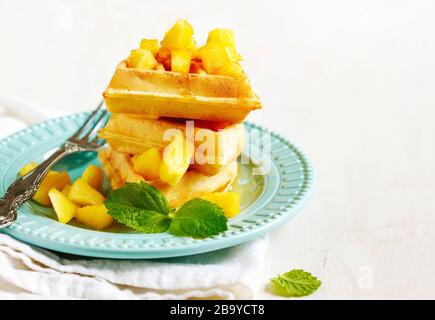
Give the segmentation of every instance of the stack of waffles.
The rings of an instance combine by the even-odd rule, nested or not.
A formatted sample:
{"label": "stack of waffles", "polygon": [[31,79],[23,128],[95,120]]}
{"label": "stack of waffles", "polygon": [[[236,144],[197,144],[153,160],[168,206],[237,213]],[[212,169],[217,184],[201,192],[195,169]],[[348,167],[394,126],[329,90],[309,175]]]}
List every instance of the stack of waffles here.
{"label": "stack of waffles", "polygon": [[[105,128],[100,131],[99,136],[107,141],[108,147],[99,153],[99,157],[113,189],[123,186],[127,182],[139,182],[144,181],[156,187],[164,193],[172,207],[179,207],[188,200],[214,192],[223,192],[229,190],[237,177],[238,169],[237,160],[243,149],[245,141],[245,130],[242,122],[251,111],[262,107],[260,101],[253,91],[249,81],[239,64],[240,56],[231,59],[233,51],[229,50],[228,37],[232,35],[231,31],[223,29],[216,35],[214,41],[209,39],[204,47],[197,50],[187,21],[179,20],[167,33],[159,48],[157,40],[142,40],[141,48],[132,51],[130,57],[119,64],[103,96],[111,116]],[[222,58],[222,52],[228,54]]]}

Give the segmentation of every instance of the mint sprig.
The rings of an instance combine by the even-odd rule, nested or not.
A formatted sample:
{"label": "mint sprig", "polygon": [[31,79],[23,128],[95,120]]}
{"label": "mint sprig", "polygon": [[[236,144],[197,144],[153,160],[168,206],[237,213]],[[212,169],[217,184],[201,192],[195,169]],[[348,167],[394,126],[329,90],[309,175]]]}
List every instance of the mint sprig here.
{"label": "mint sprig", "polygon": [[137,231],[148,233],[159,233],[167,231],[173,235],[199,238],[203,238],[218,234],[223,231],[227,230],[227,220],[222,209],[214,203],[201,199],[193,199],[187,202],[174,213],[174,209],[170,208],[167,200],[163,194],[156,188],[144,182],[139,183],[127,183],[122,187],[114,190],[104,203],[108,210],[108,213],[117,221]]}
{"label": "mint sprig", "polygon": [[271,279],[272,292],[278,295],[288,297],[300,297],[310,295],[320,287],[321,281],[316,278],[309,273],[299,269],[295,269],[278,276],[278,277]]}

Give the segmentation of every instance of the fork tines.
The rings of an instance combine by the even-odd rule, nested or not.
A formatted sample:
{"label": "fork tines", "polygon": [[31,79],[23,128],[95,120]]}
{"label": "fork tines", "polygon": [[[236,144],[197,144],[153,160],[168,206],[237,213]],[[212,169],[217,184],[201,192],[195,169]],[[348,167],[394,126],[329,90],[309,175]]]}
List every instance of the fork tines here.
{"label": "fork tines", "polygon": [[89,116],[83,124],[68,140],[72,142],[80,144],[83,143],[90,144],[90,146],[95,148],[100,147],[106,142],[98,137],[98,131],[107,123],[109,116],[107,109],[103,108],[104,103],[102,100],[97,107]]}

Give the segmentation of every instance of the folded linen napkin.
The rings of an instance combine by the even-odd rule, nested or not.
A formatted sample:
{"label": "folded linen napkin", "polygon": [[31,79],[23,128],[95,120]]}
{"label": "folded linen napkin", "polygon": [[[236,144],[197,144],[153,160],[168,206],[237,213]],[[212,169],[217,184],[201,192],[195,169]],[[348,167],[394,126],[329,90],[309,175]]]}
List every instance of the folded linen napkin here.
{"label": "folded linen napkin", "polygon": [[[177,258],[150,260],[120,260],[94,259],[58,254],[22,243],[5,234],[0,233],[0,299],[176,299],[202,298],[245,299],[253,298],[263,282],[263,263],[268,241],[266,237],[238,246],[209,253]],[[0,138],[20,129],[31,123],[40,121],[48,117],[44,109],[13,97],[0,97]]]}

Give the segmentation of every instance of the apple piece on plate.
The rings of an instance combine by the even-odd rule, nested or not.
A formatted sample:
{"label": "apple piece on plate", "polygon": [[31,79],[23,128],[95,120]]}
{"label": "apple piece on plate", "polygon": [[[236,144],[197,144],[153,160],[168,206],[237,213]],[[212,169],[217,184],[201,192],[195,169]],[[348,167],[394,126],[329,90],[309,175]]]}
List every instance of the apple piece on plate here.
{"label": "apple piece on plate", "polygon": [[101,204],[105,199],[103,195],[97,190],[91,186],[84,180],[82,178],[78,178],[72,185],[68,195],[69,199],[78,205],[83,206]]}
{"label": "apple piece on plate", "polygon": [[48,193],[50,199],[55,212],[58,218],[58,221],[65,224],[69,222],[75,215],[76,210],[78,206],[70,200],[60,191],[53,187]]}
{"label": "apple piece on plate", "polygon": [[70,185],[69,183],[65,185],[61,190],[62,193],[67,197],[68,197],[69,192],[71,188],[71,183]]}
{"label": "apple piece on plate", "polygon": [[33,200],[43,205],[48,207],[51,205],[51,201],[48,195],[50,189],[55,188],[59,190],[63,189],[65,185],[69,184],[71,181],[69,176],[67,172],[51,172],[53,173],[48,173],[41,183],[34,196],[33,195]]}
{"label": "apple piece on plate", "polygon": [[96,205],[85,206],[77,209],[76,212],[75,217],[77,221],[85,225],[90,228],[98,230],[104,229],[108,227],[113,223],[113,219],[108,213],[108,211],[104,204],[100,204]]}
{"label": "apple piece on plate", "polygon": [[[49,190],[54,187],[58,189],[62,189],[66,185],[70,183],[70,179],[69,175],[65,172],[59,172],[50,170],[45,177],[41,183],[37,191],[33,197],[33,200],[47,207],[51,205],[50,199],[48,195]],[[30,162],[21,168],[20,172],[20,176],[23,176],[27,174],[38,166],[38,163],[34,162]]]}
{"label": "apple piece on plate", "polygon": [[95,165],[91,164],[86,168],[81,177],[85,182],[86,182],[92,187],[98,190],[102,190],[102,186],[104,177],[103,170]]}
{"label": "apple piece on plate", "polygon": [[235,192],[215,192],[209,193],[200,197],[203,199],[212,202],[216,204],[223,209],[226,217],[231,218],[235,216],[240,213],[240,195]]}
{"label": "apple piece on plate", "polygon": [[38,166],[38,163],[34,162],[31,162],[27,164],[20,169],[20,176],[24,176],[25,175],[34,169]]}

